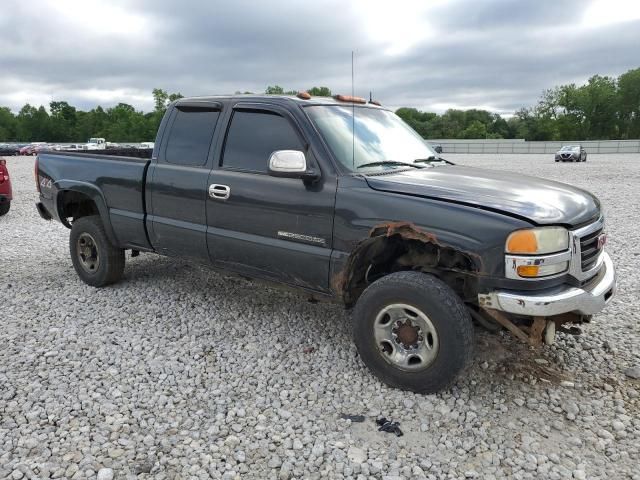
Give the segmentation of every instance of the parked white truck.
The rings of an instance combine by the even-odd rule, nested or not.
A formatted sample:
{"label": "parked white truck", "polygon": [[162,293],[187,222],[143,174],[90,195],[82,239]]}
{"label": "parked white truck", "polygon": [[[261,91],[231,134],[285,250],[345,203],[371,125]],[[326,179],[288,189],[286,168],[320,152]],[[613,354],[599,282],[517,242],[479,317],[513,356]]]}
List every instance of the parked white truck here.
{"label": "parked white truck", "polygon": [[103,138],[97,138],[92,137],[88,141],[83,147],[84,150],[102,150],[106,149],[106,145],[107,143],[105,139]]}

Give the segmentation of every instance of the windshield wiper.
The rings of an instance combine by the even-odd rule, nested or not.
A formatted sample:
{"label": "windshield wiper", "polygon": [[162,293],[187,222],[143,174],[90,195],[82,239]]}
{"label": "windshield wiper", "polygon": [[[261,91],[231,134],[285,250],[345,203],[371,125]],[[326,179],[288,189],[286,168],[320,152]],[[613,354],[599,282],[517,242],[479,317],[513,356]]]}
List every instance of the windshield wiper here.
{"label": "windshield wiper", "polygon": [[357,169],[366,167],[381,166],[405,166],[415,168],[424,168],[417,165],[407,163],[399,161],[386,160],[384,161],[379,161],[362,164],[357,167]]}
{"label": "windshield wiper", "polygon": [[414,163],[421,163],[440,162],[448,162],[444,159],[440,157],[432,156],[428,156],[430,157],[416,159],[415,158]]}

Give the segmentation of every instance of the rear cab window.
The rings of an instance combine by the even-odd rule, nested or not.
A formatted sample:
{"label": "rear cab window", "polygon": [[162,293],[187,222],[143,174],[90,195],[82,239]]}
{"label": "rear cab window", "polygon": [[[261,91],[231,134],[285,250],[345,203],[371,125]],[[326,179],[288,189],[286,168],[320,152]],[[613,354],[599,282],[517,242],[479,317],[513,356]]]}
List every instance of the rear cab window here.
{"label": "rear cab window", "polygon": [[220,110],[209,108],[194,108],[190,107],[184,108],[177,107],[170,129],[165,151],[165,162],[178,165],[197,166],[205,165],[216,125],[220,114]]}
{"label": "rear cab window", "polygon": [[289,120],[274,112],[258,110],[236,110],[233,114],[226,139],[222,161],[222,167],[231,169],[256,173],[267,173],[269,158],[274,151],[281,150],[304,150],[304,146],[301,138]]}

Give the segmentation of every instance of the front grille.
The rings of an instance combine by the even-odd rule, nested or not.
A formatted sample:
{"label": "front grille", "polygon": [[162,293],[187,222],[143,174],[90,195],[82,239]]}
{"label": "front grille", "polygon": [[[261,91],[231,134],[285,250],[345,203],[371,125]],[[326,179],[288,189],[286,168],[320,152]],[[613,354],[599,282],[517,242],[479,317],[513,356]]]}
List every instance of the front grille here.
{"label": "front grille", "polygon": [[571,158],[572,156],[572,154],[568,154],[565,153],[561,154],[561,157],[565,159]]}
{"label": "front grille", "polygon": [[598,244],[598,239],[604,229],[602,227],[592,232],[591,232],[580,238],[581,254],[581,267],[582,271],[587,271],[595,265],[598,259],[599,255],[603,248],[603,246]]}

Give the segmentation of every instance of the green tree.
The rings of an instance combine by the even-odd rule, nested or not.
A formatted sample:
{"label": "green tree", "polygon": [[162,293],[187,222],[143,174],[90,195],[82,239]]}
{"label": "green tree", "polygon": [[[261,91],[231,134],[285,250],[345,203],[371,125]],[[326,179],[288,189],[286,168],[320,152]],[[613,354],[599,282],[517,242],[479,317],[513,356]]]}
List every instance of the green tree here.
{"label": "green tree", "polygon": [[635,138],[636,139],[640,138],[640,68],[630,70],[618,77],[618,94],[619,116],[619,130],[622,138],[629,139]]}
{"label": "green tree", "polygon": [[618,79],[619,117],[619,129],[622,138],[628,139],[635,138],[640,138],[640,68],[636,68],[621,75]]}
{"label": "green tree", "polygon": [[466,139],[482,139],[487,137],[487,133],[486,124],[478,120],[473,120],[465,129],[462,133],[462,137]]}
{"label": "green tree", "polygon": [[617,135],[617,109],[618,105],[616,80],[612,78],[595,75],[589,79],[587,84],[582,86],[578,89],[579,95],[579,103],[585,119],[586,129],[586,138],[593,139],[604,139],[615,138]]}
{"label": "green tree", "polygon": [[0,107],[0,141],[15,141],[18,139],[17,134],[17,123],[16,118],[9,108],[5,107]]}
{"label": "green tree", "polygon": [[157,112],[164,112],[167,106],[169,98],[168,94],[165,90],[157,88],[152,89],[152,93],[154,100],[154,110]]}
{"label": "green tree", "polygon": [[265,89],[265,94],[270,95],[283,95],[285,90],[281,87],[277,85],[274,86],[267,86],[266,91]]}
{"label": "green tree", "polygon": [[333,95],[332,94],[331,90],[327,87],[323,86],[317,87],[313,87],[307,90],[308,93],[313,96],[326,97],[330,97]]}
{"label": "green tree", "polygon": [[54,141],[61,142],[71,141],[73,138],[77,120],[76,108],[71,106],[65,101],[52,101],[50,104],[50,124],[51,136]]}
{"label": "green tree", "polygon": [[42,105],[38,108],[27,104],[20,110],[17,116],[17,137],[22,141],[51,141],[49,115]]}

